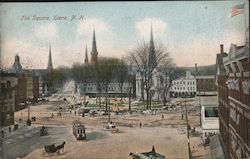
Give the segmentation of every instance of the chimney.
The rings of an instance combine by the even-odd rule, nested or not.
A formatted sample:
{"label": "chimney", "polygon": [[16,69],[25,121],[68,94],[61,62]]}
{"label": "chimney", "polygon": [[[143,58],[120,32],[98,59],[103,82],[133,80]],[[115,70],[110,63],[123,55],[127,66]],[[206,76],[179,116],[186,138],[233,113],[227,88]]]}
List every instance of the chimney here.
{"label": "chimney", "polygon": [[223,44],[220,44],[220,50],[221,54],[224,53]]}

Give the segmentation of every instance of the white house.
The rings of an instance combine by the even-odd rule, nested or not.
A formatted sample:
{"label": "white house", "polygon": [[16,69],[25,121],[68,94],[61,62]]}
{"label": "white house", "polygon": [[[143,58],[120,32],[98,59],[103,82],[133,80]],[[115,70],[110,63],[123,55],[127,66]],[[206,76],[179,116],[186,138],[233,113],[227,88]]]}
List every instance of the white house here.
{"label": "white house", "polygon": [[171,96],[174,97],[184,97],[185,93],[186,93],[187,96],[195,96],[196,94],[196,89],[197,91],[196,84],[196,80],[194,76],[193,75],[192,76],[190,71],[186,71],[186,77],[178,78],[180,79],[174,80],[172,81],[172,85],[170,91]]}

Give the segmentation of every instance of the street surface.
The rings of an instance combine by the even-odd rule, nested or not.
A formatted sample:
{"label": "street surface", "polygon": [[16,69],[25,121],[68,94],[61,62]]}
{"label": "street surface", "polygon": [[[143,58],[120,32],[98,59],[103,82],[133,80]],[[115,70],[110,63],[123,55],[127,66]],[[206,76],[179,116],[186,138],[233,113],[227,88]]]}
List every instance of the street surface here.
{"label": "street surface", "polygon": [[[83,117],[74,113],[74,109],[70,114],[69,106],[77,102],[82,102],[83,98],[74,93],[74,82],[70,81],[64,87],[64,89],[48,98],[48,101],[30,107],[31,116],[36,116],[36,121],[32,122],[32,126],[23,126],[7,135],[4,140],[4,152],[7,159],[15,159],[18,157],[28,159],[50,158],[77,159],[127,159],[130,152],[142,152],[151,151],[153,144],[157,152],[162,154],[171,159],[186,159],[188,156],[188,151],[186,129],[186,121],[182,119],[182,113],[184,113],[183,103],[183,99],[173,99],[179,103],[173,110],[163,110],[147,114],[135,113],[131,115],[127,114],[111,115],[111,121],[119,128],[119,133],[113,133],[103,128],[103,125],[108,122],[108,116],[99,115]],[[196,98],[189,98],[187,101],[189,116],[188,116],[191,127],[196,127],[196,133],[191,136],[190,140],[192,155],[194,158],[207,159],[210,157],[210,149],[203,147],[199,125],[198,104]],[[77,141],[72,133],[72,121],[79,119],[86,127],[87,141]],[[64,151],[58,154],[46,154],[43,146],[53,144],[60,144],[64,141],[66,142]],[[27,118],[27,109],[15,113],[16,122],[20,117],[24,122]],[[48,136],[40,136],[40,128],[44,125],[48,128]],[[61,116],[58,116],[58,110],[62,106]],[[89,99],[87,100],[94,103],[95,99]],[[63,101],[65,97],[68,101]],[[142,127],[138,126],[141,122]],[[52,112],[54,116],[52,117]]]}

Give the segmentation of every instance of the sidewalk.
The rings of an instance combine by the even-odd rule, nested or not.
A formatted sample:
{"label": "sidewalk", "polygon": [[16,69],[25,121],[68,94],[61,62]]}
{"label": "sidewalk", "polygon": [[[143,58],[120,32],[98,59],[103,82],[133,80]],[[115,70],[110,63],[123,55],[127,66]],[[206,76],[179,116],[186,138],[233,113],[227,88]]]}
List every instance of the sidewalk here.
{"label": "sidewalk", "polygon": [[[4,138],[5,138],[11,135],[12,133],[13,135],[13,131],[14,132],[27,126],[26,125],[25,123],[18,123],[16,121],[14,125],[12,125],[3,127],[0,129],[1,133],[3,129],[4,133]],[[17,123],[18,126],[19,127],[15,130],[14,131],[14,127]],[[11,131],[9,131],[9,127],[11,127]],[[2,139],[2,134],[0,135],[1,137],[0,138]]]}
{"label": "sidewalk", "polygon": [[215,135],[210,138],[211,140],[210,148],[211,148],[212,159],[226,159],[226,157],[225,157],[221,142],[221,141],[218,134],[216,135]]}

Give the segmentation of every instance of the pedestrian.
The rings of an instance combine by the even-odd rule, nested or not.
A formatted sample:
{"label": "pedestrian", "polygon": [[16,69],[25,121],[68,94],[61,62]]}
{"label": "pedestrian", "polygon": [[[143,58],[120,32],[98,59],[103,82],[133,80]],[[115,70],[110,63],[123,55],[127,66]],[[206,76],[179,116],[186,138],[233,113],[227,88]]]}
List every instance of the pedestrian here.
{"label": "pedestrian", "polygon": [[164,115],[162,113],[162,121],[164,119]]}
{"label": "pedestrian", "polygon": [[36,121],[36,117],[34,115],[34,123]]}
{"label": "pedestrian", "polygon": [[70,109],[70,113],[71,115],[71,111]]}
{"label": "pedestrian", "polygon": [[75,111],[75,117],[76,115],[76,109]]}
{"label": "pedestrian", "polygon": [[9,132],[11,132],[11,125],[9,128]]}
{"label": "pedestrian", "polygon": [[140,125],[139,123],[140,127],[140,129],[142,125],[140,121]]}
{"label": "pedestrian", "polygon": [[3,139],[4,137],[4,130],[1,130],[1,135]]}
{"label": "pedestrian", "polygon": [[52,112],[52,117],[53,119],[54,115]]}

